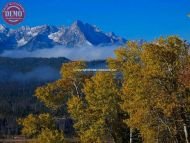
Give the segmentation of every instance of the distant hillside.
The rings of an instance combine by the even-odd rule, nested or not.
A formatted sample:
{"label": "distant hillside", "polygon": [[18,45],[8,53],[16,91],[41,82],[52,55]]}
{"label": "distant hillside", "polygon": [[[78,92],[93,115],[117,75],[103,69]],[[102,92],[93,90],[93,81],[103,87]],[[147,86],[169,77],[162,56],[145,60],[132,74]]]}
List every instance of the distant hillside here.
{"label": "distant hillside", "polygon": [[69,62],[71,60],[64,58],[8,58],[0,57],[0,69],[2,69],[4,68],[18,71],[23,72],[28,72],[34,69],[34,68],[46,66],[49,66],[56,69],[59,69],[63,63]]}

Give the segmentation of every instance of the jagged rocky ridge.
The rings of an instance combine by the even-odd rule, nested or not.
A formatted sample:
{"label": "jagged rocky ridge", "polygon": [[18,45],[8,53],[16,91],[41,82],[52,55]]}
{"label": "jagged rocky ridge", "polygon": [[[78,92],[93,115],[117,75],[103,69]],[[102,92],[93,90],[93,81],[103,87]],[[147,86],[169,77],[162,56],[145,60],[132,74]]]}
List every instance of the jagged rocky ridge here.
{"label": "jagged rocky ridge", "polygon": [[20,49],[24,49],[29,51],[33,51],[38,49],[47,48],[52,48],[55,46],[61,45],[68,48],[72,47],[89,46],[100,46],[119,45],[123,44],[127,41],[123,38],[118,36],[111,32],[112,33],[105,33],[95,26],[83,22],[78,20],[79,21],[75,21],[72,25],[67,27],[63,26],[58,26],[60,27],[55,26],[45,25],[33,27],[25,26],[23,26],[15,30],[11,29],[8,28],[3,25],[0,25],[0,51],[7,50]]}

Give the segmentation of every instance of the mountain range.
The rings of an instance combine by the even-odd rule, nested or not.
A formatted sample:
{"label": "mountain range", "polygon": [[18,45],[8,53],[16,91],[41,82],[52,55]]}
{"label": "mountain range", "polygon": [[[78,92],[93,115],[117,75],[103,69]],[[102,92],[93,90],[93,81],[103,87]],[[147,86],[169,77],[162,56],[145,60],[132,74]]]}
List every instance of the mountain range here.
{"label": "mountain range", "polygon": [[32,27],[28,26],[23,26],[17,29],[11,29],[5,26],[0,24],[0,52],[4,51],[5,50],[17,50],[23,49],[29,51],[33,51],[39,49],[54,48],[52,47],[58,46],[62,46],[70,48],[74,47],[89,46],[106,46],[121,45],[125,43],[126,41],[125,39],[116,35],[112,32],[108,33],[106,33],[102,31],[97,27],[78,20],[69,26],[55,26],[45,25]]}

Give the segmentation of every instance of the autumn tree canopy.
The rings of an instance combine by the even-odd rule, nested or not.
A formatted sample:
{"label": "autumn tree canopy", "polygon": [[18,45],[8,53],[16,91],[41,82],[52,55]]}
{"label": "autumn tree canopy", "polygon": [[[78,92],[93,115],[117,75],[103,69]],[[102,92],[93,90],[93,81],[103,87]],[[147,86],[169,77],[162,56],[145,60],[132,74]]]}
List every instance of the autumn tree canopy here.
{"label": "autumn tree canopy", "polygon": [[[20,122],[24,126],[23,133],[32,137],[37,137],[46,142],[45,136],[49,136],[49,140],[53,142],[64,142],[64,134],[50,125],[46,120],[52,121],[50,117],[55,120],[57,116],[71,118],[74,122],[74,126],[76,134],[80,141],[86,143],[100,143],[113,141],[119,143],[133,142],[138,143],[142,142],[147,143],[170,143],[172,142],[177,143],[182,142],[189,143],[190,129],[190,64],[189,45],[185,42],[177,37],[160,38],[152,42],[147,42],[140,44],[137,42],[129,42],[124,46],[115,51],[115,58],[108,59],[109,68],[118,70],[115,72],[108,72],[88,73],[77,70],[85,67],[85,63],[80,61],[64,64],[61,70],[61,79],[38,88],[35,95],[41,101],[50,109],[51,116],[43,115],[30,115]],[[60,111],[58,115],[54,113]]]}

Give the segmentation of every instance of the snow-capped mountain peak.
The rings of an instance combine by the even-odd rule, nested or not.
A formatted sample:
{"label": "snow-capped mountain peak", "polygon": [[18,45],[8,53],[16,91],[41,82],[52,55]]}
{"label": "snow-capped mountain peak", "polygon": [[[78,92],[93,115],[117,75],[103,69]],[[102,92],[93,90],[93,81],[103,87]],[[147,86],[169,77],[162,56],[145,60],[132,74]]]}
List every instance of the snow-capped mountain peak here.
{"label": "snow-capped mountain peak", "polygon": [[6,33],[10,30],[9,29],[3,25],[1,23],[0,26],[0,33],[4,33],[2,32]]}
{"label": "snow-capped mountain peak", "polygon": [[0,31],[2,31],[6,28],[4,26],[0,24]]}
{"label": "snow-capped mountain peak", "polygon": [[57,26],[44,25],[32,27],[28,26],[23,26],[15,30],[6,28],[5,26],[1,25],[0,26],[0,50],[7,50],[7,46],[8,47],[10,47],[8,49],[23,49],[32,50],[46,48],[51,48],[57,45],[62,45],[65,47],[75,47],[88,45],[89,46],[108,45],[123,44],[127,41],[126,40],[118,36],[117,36],[113,33],[105,33],[102,31],[96,26],[85,23],[79,20],[78,20],[69,26],[68,27],[62,26],[59,27]]}

